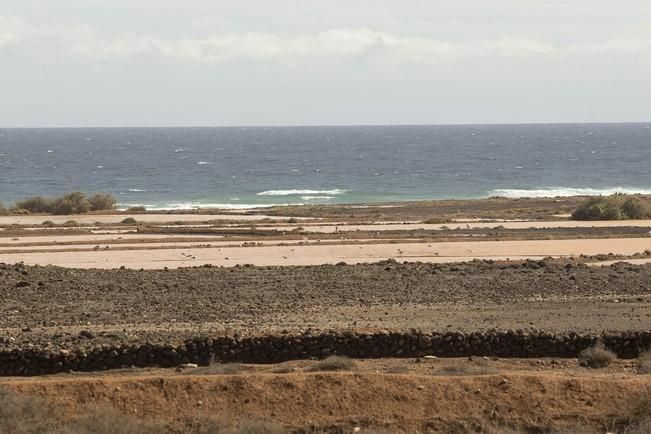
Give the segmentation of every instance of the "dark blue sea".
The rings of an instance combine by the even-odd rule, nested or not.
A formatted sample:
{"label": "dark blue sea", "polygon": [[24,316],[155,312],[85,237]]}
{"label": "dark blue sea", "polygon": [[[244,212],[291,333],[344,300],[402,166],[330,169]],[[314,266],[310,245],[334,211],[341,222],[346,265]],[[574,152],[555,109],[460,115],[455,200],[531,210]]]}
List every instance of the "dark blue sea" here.
{"label": "dark blue sea", "polygon": [[215,206],[233,208],[278,204],[355,203],[450,198],[479,198],[493,196],[520,197],[558,196],[580,194],[605,194],[617,191],[651,193],[651,124],[538,124],[532,125],[287,127],[27,129],[0,129],[0,201],[8,205],[18,199],[36,195],[51,196],[74,190],[115,193],[122,207],[137,205],[173,209]]}

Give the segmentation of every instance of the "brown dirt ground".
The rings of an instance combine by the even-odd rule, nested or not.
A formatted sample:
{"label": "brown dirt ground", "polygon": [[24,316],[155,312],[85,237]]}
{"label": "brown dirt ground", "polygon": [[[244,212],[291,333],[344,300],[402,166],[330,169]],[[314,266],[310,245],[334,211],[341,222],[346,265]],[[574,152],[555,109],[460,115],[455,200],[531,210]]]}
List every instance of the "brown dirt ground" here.
{"label": "brown dirt ground", "polygon": [[111,406],[123,413],[146,419],[158,419],[168,423],[171,431],[181,432],[187,429],[188,422],[201,417],[212,417],[227,425],[242,419],[272,420],[294,428],[316,428],[344,433],[353,432],[354,427],[384,429],[388,432],[411,433],[439,432],[452,433],[487,432],[480,429],[511,427],[526,432],[548,432],[553,429],[575,432],[580,428],[602,432],[625,424],[640,411],[649,413],[649,409],[640,408],[647,403],[651,392],[651,376],[636,374],[635,361],[618,361],[602,371],[577,367],[576,360],[475,359],[392,359],[356,361],[352,371],[333,373],[306,372],[313,361],[297,361],[276,365],[234,365],[176,371],[159,369],[115,371],[95,374],[65,374],[45,378],[5,379],[0,382],[16,391],[43,396],[61,406],[63,418],[71,418],[83,413],[90,406]]}

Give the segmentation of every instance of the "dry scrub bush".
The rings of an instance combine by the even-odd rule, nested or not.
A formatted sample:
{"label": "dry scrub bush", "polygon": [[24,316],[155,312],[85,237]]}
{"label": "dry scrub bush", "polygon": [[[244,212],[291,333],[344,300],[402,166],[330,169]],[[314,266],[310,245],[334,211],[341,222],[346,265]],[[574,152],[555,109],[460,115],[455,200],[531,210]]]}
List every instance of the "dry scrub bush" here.
{"label": "dry scrub bush", "polygon": [[117,412],[111,408],[105,408],[99,407],[88,410],[85,415],[64,424],[60,419],[60,409],[52,403],[42,398],[16,393],[0,386],[0,433],[23,434],[154,434],[168,431],[163,424],[153,420],[143,421]]}
{"label": "dry scrub bush", "polygon": [[651,217],[651,209],[648,204],[636,197],[626,197],[620,194],[604,197],[599,196],[587,199],[572,213],[572,219],[577,220],[610,220],[633,219],[642,219]]}
{"label": "dry scrub bush", "polygon": [[51,212],[52,204],[52,200],[38,196],[30,198],[16,202],[15,208],[19,209],[23,209],[28,211],[32,213],[46,213]]}
{"label": "dry scrub bush", "polygon": [[131,417],[107,407],[97,407],[75,420],[66,425],[60,432],[63,434],[156,434],[168,431],[163,423],[153,420],[147,420],[145,421]]}
{"label": "dry scrub bush", "polygon": [[72,192],[74,193],[69,193],[59,198],[54,199],[50,212],[57,215],[86,213],[92,209],[92,207],[90,203],[83,193],[79,192]]}
{"label": "dry scrub bush", "polygon": [[45,198],[38,196],[16,202],[15,207],[17,209],[27,210],[32,213],[48,213],[61,215],[66,214],[76,214],[85,213],[92,210],[111,210],[115,208],[117,201],[113,195],[102,193],[95,194],[88,199],[83,192],[72,192],[56,198]]}
{"label": "dry scrub bush", "polygon": [[113,210],[117,204],[117,200],[113,195],[105,193],[97,193],[88,198],[88,199],[93,211],[106,210]]}
{"label": "dry scrub bush", "polygon": [[31,434],[44,434],[52,432],[56,429],[57,425],[56,421],[57,409],[51,404],[44,400],[29,396],[17,394],[4,388],[0,388],[0,433]]}
{"label": "dry scrub bush", "polygon": [[2,202],[0,202],[0,215],[7,215],[8,213],[7,209],[4,206]]}
{"label": "dry scrub bush", "polygon": [[646,351],[642,353],[641,353],[638,358],[638,372],[641,374],[651,374],[651,351]]}
{"label": "dry scrub bush", "polygon": [[147,211],[146,207],[142,206],[135,206],[127,209],[127,212],[136,213],[144,213]]}
{"label": "dry scrub bush", "polygon": [[307,368],[307,371],[311,372],[330,371],[349,371],[355,369],[356,365],[355,365],[354,361],[347,357],[339,356],[331,356],[323,360],[319,361]]}
{"label": "dry scrub bush", "polygon": [[594,345],[594,346],[584,350],[579,355],[579,365],[592,368],[603,368],[608,366],[616,359],[616,355],[612,352],[605,348],[604,344],[600,342]]}
{"label": "dry scrub bush", "polygon": [[240,422],[236,429],[219,431],[224,434],[284,434],[288,432],[282,425],[271,422],[259,420],[246,420]]}
{"label": "dry scrub bush", "polygon": [[461,376],[484,375],[489,375],[497,373],[499,371],[497,369],[487,366],[453,365],[446,365],[448,366],[443,366],[435,371],[433,374],[440,376]]}
{"label": "dry scrub bush", "polygon": [[130,225],[137,224],[137,220],[131,217],[129,217],[124,219],[120,222],[123,224],[128,224]]}

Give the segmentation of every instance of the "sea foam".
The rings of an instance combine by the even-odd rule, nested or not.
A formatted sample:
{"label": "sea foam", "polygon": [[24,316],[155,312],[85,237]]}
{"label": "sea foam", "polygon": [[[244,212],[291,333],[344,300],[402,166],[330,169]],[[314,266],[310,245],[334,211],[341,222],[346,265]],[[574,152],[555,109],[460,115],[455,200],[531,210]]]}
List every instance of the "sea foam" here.
{"label": "sea foam", "polygon": [[614,187],[598,189],[594,188],[560,187],[548,187],[537,189],[495,189],[490,191],[488,195],[490,197],[521,198],[567,197],[572,196],[592,196],[620,194],[651,194],[651,189],[624,187]]}
{"label": "sea foam", "polygon": [[258,196],[281,196],[304,195],[342,195],[346,194],[347,190],[340,189],[326,190],[320,190],[298,189],[291,189],[289,190],[270,190],[257,193]]}

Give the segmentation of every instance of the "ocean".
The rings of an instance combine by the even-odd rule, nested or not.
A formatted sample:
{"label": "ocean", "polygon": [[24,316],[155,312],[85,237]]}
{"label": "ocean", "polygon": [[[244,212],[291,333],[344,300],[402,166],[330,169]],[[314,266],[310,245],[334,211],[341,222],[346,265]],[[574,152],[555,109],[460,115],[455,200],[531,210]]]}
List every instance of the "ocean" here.
{"label": "ocean", "polygon": [[189,209],[199,207],[247,208],[280,204],[337,204],[456,198],[568,196],[578,194],[651,193],[651,124],[550,124],[516,125],[272,127],[0,129],[0,199],[6,206],[19,199],[36,195],[53,196],[70,191],[115,193],[121,208],[139,205],[154,209]]}

